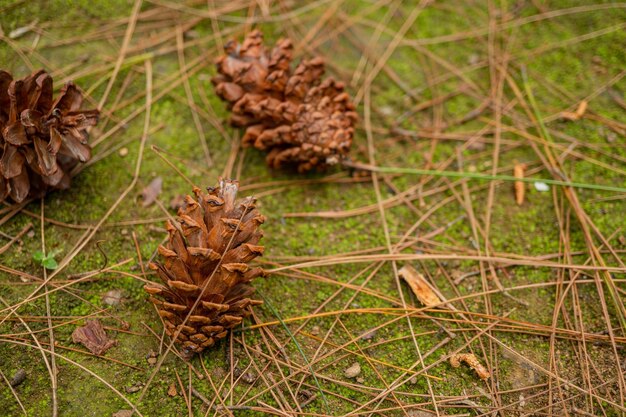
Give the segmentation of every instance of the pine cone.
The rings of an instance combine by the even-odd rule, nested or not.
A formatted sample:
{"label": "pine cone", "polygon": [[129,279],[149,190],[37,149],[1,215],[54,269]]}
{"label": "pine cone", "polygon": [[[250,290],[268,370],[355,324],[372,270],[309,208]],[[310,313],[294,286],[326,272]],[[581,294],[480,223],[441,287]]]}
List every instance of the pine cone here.
{"label": "pine cone", "polygon": [[241,45],[232,40],[225,47],[226,54],[217,60],[218,75],[212,79],[217,95],[229,103],[231,113],[230,124],[247,128],[242,141],[244,145],[268,151],[267,163],[273,168],[279,168],[285,165],[295,165],[300,172],[338,163],[348,154],[352,139],[357,115],[343,84],[330,78],[320,81],[324,71],[324,60],[318,57],[302,61],[293,72],[290,67],[294,47],[289,39],[280,39],[274,48],[268,53],[263,45],[262,33],[256,30],[249,34]]}
{"label": "pine cone", "polygon": [[70,184],[69,172],[80,162],[85,162],[91,158],[91,150],[87,141],[87,127],[96,125],[99,114],[98,110],[81,111],[82,94],[72,82],[68,82],[62,89],[57,99],[53,101],[53,84],[51,76],[42,69],[21,80],[14,80],[8,72],[0,69],[0,202],[10,196],[12,200],[19,203],[29,197],[41,197],[50,189],[67,189]]}
{"label": "pine cone", "polygon": [[[158,251],[164,261],[149,264],[165,285],[152,283],[144,287],[148,293],[160,298],[150,297],[150,301],[154,303],[164,321],[167,334],[172,337],[180,330],[177,341],[182,343],[184,351],[199,353],[227,335],[228,330],[240,324],[244,318],[251,314],[250,306],[262,303],[249,297],[255,292],[250,283],[252,279],[264,274],[262,268],[249,268],[248,263],[263,253],[264,247],[257,245],[262,236],[259,226],[266,220],[255,207],[255,199],[251,197],[235,201],[239,182],[231,180],[220,180],[219,187],[208,187],[208,194],[194,187],[195,198],[188,195],[185,199],[185,206],[179,209],[178,218],[175,225],[168,221],[166,227],[169,234],[169,243],[165,246],[159,246]],[[191,310],[199,297],[196,309]]]}

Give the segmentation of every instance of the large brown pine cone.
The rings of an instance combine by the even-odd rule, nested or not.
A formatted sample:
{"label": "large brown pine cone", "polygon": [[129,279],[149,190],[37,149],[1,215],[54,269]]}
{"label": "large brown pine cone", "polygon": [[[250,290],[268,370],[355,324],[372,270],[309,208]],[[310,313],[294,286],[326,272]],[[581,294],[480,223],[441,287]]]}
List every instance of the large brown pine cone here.
{"label": "large brown pine cone", "polygon": [[53,84],[51,76],[42,69],[23,79],[16,80],[6,71],[0,69],[0,202],[9,197],[16,202],[20,202],[29,197],[40,197],[50,189],[64,189],[70,186],[69,172],[80,162],[85,162],[91,158],[91,150],[87,141],[87,127],[96,125],[99,114],[98,110],[79,111],[83,100],[82,94],[72,82],[67,83],[62,89],[57,99],[53,101]]}
{"label": "large brown pine cone", "polygon": [[179,209],[176,224],[166,222],[170,240],[166,246],[159,246],[158,251],[164,261],[149,264],[165,285],[151,283],[144,287],[164,320],[166,333],[172,337],[180,330],[177,341],[181,342],[185,351],[198,353],[214,345],[217,340],[225,337],[230,329],[241,323],[243,319],[251,314],[250,306],[262,303],[250,298],[254,291],[249,281],[263,274],[263,270],[257,267],[251,268],[248,263],[263,253],[264,247],[257,245],[263,234],[258,227],[266,220],[255,207],[255,199],[251,197],[235,201],[239,182],[231,180],[220,180],[219,187],[208,187],[208,194],[194,187],[195,198],[188,195],[185,200],[185,206]]}
{"label": "large brown pine cone", "polygon": [[295,165],[300,172],[335,164],[347,156],[352,141],[357,114],[343,84],[330,78],[321,81],[324,70],[324,60],[318,57],[303,61],[292,71],[290,66],[294,49],[290,40],[281,38],[270,52],[265,49],[261,32],[255,30],[249,34],[241,45],[232,40],[225,47],[226,54],[217,59],[218,74],[212,79],[217,95],[229,103],[231,113],[230,124],[247,128],[242,144],[268,151],[267,163],[275,169],[285,165]]}

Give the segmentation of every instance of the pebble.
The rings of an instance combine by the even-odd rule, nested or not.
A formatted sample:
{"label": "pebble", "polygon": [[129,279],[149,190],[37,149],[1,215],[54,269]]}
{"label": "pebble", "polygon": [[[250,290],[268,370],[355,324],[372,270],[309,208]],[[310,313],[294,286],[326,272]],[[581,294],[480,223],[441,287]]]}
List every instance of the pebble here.
{"label": "pebble", "polygon": [[371,340],[375,337],[376,333],[376,330],[373,330],[361,336],[361,339],[366,341],[370,341]]}
{"label": "pebble", "polygon": [[157,363],[157,358],[158,354],[156,352],[152,351],[147,355],[147,363],[153,366]]}
{"label": "pebble", "polygon": [[128,393],[134,393],[140,391],[144,384],[142,382],[138,382],[133,385],[129,387],[126,387],[125,390]]}
{"label": "pebble", "polygon": [[23,383],[26,378],[26,373],[24,369],[19,369],[12,378],[10,382],[11,387],[16,387]]}
{"label": "pebble", "polygon": [[344,370],[344,376],[347,378],[356,378],[361,372],[361,370],[360,363],[356,362],[353,364],[348,368]]}
{"label": "pebble", "polygon": [[104,304],[111,306],[116,306],[120,304],[123,298],[123,294],[121,290],[117,289],[113,289],[108,291],[103,295],[102,300]]}

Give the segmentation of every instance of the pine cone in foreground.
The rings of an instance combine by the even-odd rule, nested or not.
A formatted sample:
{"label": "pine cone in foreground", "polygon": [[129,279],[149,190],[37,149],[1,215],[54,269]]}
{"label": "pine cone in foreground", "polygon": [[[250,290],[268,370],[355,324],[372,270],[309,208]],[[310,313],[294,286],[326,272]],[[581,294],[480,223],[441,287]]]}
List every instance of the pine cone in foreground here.
{"label": "pine cone in foreground", "polygon": [[324,60],[318,57],[302,61],[293,72],[290,68],[294,48],[290,40],[281,38],[270,52],[266,51],[261,34],[257,29],[249,34],[241,45],[232,40],[225,47],[226,54],[217,59],[218,75],[212,79],[217,95],[228,102],[232,114],[230,120],[234,126],[247,127],[242,144],[268,151],[267,163],[274,169],[286,165],[295,165],[300,172],[335,164],[347,156],[352,141],[357,114],[343,84],[330,78],[320,81],[324,71]]}
{"label": "pine cone in foreground", "polygon": [[[178,210],[178,218],[175,225],[168,221],[166,226],[170,239],[166,246],[159,246],[158,251],[164,261],[149,264],[165,285],[152,283],[144,287],[147,292],[155,297],[150,297],[150,301],[154,303],[164,321],[167,334],[172,337],[180,330],[177,341],[181,342],[186,353],[199,353],[227,335],[228,330],[236,326],[251,313],[250,306],[262,303],[249,297],[255,292],[249,281],[263,274],[262,268],[249,268],[248,263],[263,253],[264,247],[257,245],[263,234],[258,227],[266,220],[255,207],[255,199],[251,197],[235,201],[239,182],[231,180],[220,180],[219,187],[209,187],[206,194],[196,187],[193,191],[196,198],[187,195],[184,206]],[[199,297],[195,310],[191,310]]]}
{"label": "pine cone in foreground", "polygon": [[0,69],[0,202],[9,197],[18,203],[29,197],[41,197],[48,189],[67,189],[70,184],[69,172],[80,162],[85,162],[91,158],[91,150],[87,141],[87,127],[96,125],[99,114],[98,110],[79,111],[83,100],[82,94],[72,82],[68,82],[62,89],[57,99],[53,101],[53,84],[51,76],[42,69],[23,79],[16,80],[6,71]]}

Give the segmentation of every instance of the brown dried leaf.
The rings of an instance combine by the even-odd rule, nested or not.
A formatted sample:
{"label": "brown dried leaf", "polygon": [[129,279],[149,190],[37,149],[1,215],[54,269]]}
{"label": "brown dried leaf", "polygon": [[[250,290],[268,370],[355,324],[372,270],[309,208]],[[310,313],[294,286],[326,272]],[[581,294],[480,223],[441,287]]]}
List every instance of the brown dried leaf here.
{"label": "brown dried leaf", "polygon": [[95,355],[102,355],[110,348],[117,345],[117,341],[108,337],[105,332],[102,323],[98,320],[88,320],[85,326],[76,328],[72,334],[72,341],[75,343],[81,343]]}
{"label": "brown dried leaf", "polygon": [[461,361],[465,363],[475,370],[479,377],[483,380],[487,380],[490,376],[490,372],[483,366],[475,355],[471,353],[459,353],[454,355],[449,359],[450,363],[454,368],[458,368],[461,364]]}
{"label": "brown dried leaf", "polygon": [[155,202],[162,190],[162,186],[163,182],[162,178],[159,176],[152,180],[149,185],[145,187],[142,191],[142,197],[143,201],[142,206],[147,207],[151,205]]}
{"label": "brown dried leaf", "polygon": [[400,277],[404,279],[408,284],[413,292],[422,304],[428,307],[432,307],[441,303],[441,301],[437,295],[433,291],[428,284],[423,275],[416,271],[414,268],[407,264],[402,267],[399,272]]}
{"label": "brown dried leaf", "polygon": [[[515,197],[517,205],[521,205],[524,203],[525,193],[525,186],[524,182],[520,181],[515,181],[514,184]],[[526,166],[525,164],[521,164],[516,162],[514,166],[513,172],[515,178],[524,178]]]}
{"label": "brown dried leaf", "polygon": [[167,393],[170,397],[173,397],[177,395],[178,394],[176,388],[175,384],[173,382],[171,385],[170,383]]}

